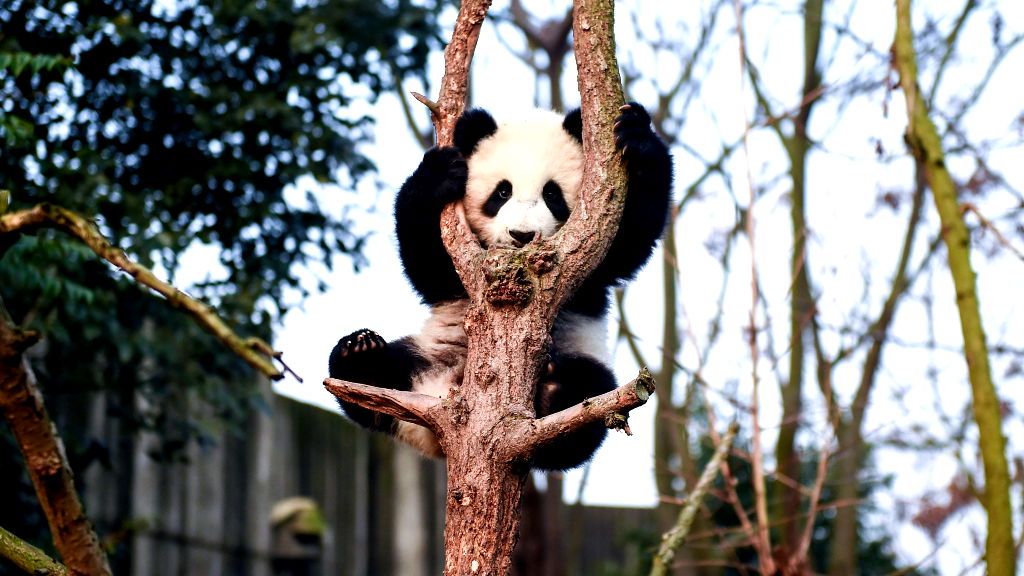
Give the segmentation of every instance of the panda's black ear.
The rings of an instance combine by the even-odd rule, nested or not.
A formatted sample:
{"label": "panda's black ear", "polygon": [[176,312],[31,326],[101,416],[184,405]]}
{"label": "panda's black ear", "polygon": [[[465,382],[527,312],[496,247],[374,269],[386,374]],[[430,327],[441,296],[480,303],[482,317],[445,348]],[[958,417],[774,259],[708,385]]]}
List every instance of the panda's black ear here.
{"label": "panda's black ear", "polygon": [[468,157],[472,154],[480,140],[494,134],[497,130],[497,125],[494,119],[486,110],[479,108],[474,108],[464,112],[455,125],[454,143],[464,157]]}
{"label": "panda's black ear", "polygon": [[582,122],[581,109],[577,108],[568,113],[565,118],[562,125],[564,130],[581,144],[582,144]]}

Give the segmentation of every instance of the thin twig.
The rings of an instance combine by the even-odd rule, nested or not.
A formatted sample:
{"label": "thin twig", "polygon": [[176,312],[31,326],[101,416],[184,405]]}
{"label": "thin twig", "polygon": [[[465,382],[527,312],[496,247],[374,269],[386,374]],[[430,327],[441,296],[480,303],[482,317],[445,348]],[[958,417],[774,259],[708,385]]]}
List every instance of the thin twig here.
{"label": "thin twig", "polygon": [[[727,459],[721,463],[721,472],[724,480],[725,492],[724,498],[732,507],[740,523],[740,528],[752,545],[757,546],[758,538],[754,527],[751,523],[747,512],[743,507],[738,495],[736,488],[738,482],[732,471]],[[716,417],[708,393],[709,386],[700,386],[699,388],[704,398],[704,404],[708,421],[708,431],[713,444],[718,448],[722,443],[722,437],[717,431]]]}
{"label": "thin twig", "polygon": [[982,215],[977,206],[972,203],[964,203],[960,206],[963,213],[970,212],[974,213],[983,227],[991,231],[996,237],[998,242],[1024,262],[1024,252],[1012,245],[992,223]]}
{"label": "thin twig", "polygon": [[[750,411],[752,420],[751,436],[753,451],[752,463],[753,484],[757,522],[757,532],[753,541],[763,573],[770,574],[775,573],[775,566],[772,558],[767,513],[767,501],[760,431],[759,410],[759,357],[757,319],[759,296],[756,250],[754,213],[756,202],[756,195],[750,168],[750,158],[749,135],[751,131],[747,110],[744,106],[742,110],[745,127],[743,141],[749,200],[746,212],[746,234],[749,241],[751,273],[751,304],[749,316],[748,339],[751,357],[752,398]],[[734,0],[739,51],[741,89],[745,86],[746,64],[745,38],[743,24],[743,8],[740,0]]]}
{"label": "thin twig", "polygon": [[808,561],[808,553],[815,524],[815,518],[818,513],[822,491],[828,472],[827,467],[830,455],[829,448],[830,440],[826,436],[820,448],[815,481],[809,500],[807,517],[797,549],[790,557],[790,569],[789,573],[796,574],[800,564]]}

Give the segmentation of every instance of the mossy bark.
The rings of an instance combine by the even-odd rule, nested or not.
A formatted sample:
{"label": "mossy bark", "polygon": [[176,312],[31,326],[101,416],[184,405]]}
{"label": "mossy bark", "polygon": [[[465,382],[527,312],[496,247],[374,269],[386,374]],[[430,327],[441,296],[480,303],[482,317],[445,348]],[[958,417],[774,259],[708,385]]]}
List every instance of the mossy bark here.
{"label": "mossy bark", "polygon": [[975,274],[970,263],[970,238],[957,197],[957,188],[947,168],[941,140],[934,123],[928,115],[928,106],[917,85],[917,66],[910,12],[910,0],[896,0],[897,23],[894,47],[896,64],[908,111],[907,141],[915,157],[922,163],[940,220],[961,323],[965,357],[972,392],[974,416],[979,435],[979,446],[984,468],[985,488],[982,500],[987,514],[986,554],[987,574],[994,576],[1009,576],[1015,574],[1015,559],[1010,492],[1010,478],[1005,450],[1006,441],[1002,429],[1000,403],[991,375],[987,344],[980,313]]}

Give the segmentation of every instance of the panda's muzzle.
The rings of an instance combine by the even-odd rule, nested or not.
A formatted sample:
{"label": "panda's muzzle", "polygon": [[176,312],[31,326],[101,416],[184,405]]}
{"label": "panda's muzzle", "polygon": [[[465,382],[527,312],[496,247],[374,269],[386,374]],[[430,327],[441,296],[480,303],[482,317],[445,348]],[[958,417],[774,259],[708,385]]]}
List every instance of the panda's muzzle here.
{"label": "panda's muzzle", "polygon": [[508,233],[511,236],[516,247],[521,247],[532,241],[536,236],[536,231],[527,231],[509,230]]}

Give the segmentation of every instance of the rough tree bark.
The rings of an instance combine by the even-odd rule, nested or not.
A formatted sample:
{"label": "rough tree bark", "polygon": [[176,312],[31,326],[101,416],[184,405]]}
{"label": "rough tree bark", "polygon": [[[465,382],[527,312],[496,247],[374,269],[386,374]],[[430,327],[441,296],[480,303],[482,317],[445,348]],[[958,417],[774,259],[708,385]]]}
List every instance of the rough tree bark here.
{"label": "rough tree bark", "polygon": [[[443,238],[472,303],[464,322],[469,344],[463,384],[443,400],[409,392],[400,392],[329,379],[324,384],[335,396],[432,428],[447,455],[448,491],[445,537],[445,575],[507,575],[519,525],[520,502],[531,452],[559,435],[600,419],[612,427],[625,428],[625,414],[646,401],[655,386],[646,369],[632,383],[558,413],[535,419],[532,397],[557,311],[603,257],[615,235],[624,200],[626,176],[614,144],[612,125],[623,100],[613,44],[613,0],[577,0],[574,7],[574,32],[584,128],[583,141],[586,163],[579,205],[559,234],[519,250],[496,247],[485,252],[470,233],[463,216],[450,206],[442,216]],[[432,106],[439,145],[451,144],[453,125],[464,105],[469,63],[489,1],[466,1],[462,3],[452,41],[445,53],[446,69],[438,104]]]}
{"label": "rough tree bark", "polygon": [[[40,338],[37,333],[21,331],[12,325],[5,316],[0,316],[0,412],[9,425],[24,456],[27,468],[52,534],[54,544],[67,568],[68,573],[99,576],[111,574],[108,562],[77,495],[63,445],[52,422],[49,418],[32,372],[22,354]],[[15,546],[7,548],[13,561],[21,552],[31,551],[5,531],[5,543],[14,542]],[[32,562],[43,562],[36,568],[45,569],[46,560],[38,557]]]}

